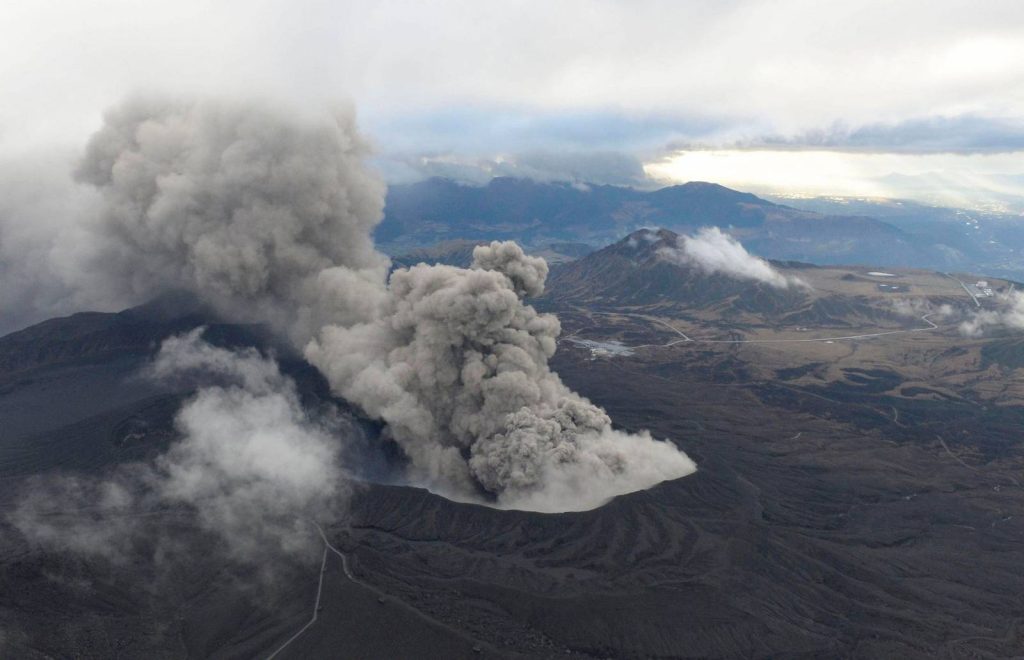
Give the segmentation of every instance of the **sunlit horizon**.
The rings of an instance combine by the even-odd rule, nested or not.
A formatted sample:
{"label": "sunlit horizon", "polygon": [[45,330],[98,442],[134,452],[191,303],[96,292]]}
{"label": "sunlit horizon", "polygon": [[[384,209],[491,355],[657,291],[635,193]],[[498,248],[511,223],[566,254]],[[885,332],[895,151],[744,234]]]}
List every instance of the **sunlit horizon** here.
{"label": "sunlit horizon", "polygon": [[646,163],[643,171],[658,184],[669,185],[693,181],[707,181],[742,190],[796,197],[847,197],[885,199],[906,199],[934,205],[959,207],[1019,214],[1024,208],[1014,198],[1024,196],[1024,179],[1012,174],[1022,161],[1022,152],[995,154],[924,154],[856,153],[820,150],[688,150]]}

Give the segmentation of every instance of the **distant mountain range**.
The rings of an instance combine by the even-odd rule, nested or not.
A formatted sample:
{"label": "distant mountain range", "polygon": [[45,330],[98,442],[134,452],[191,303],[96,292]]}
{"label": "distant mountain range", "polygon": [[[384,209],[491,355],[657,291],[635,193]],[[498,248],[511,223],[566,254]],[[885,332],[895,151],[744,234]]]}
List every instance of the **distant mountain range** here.
{"label": "distant mountain range", "polygon": [[976,272],[1006,277],[1024,277],[1024,267],[1017,255],[1024,244],[1024,229],[1007,219],[984,218],[986,230],[976,229],[979,219],[950,210],[915,205],[912,213],[893,213],[891,207],[828,205],[798,209],[710,183],[693,182],[649,192],[624,187],[535,182],[527,179],[496,178],[484,186],[465,185],[451,180],[435,178],[417,183],[391,186],[388,193],[385,217],[375,235],[378,244],[392,254],[403,254],[444,241],[514,239],[537,251],[549,249],[553,243],[584,243],[599,248],[643,227],[661,227],[677,232],[691,232],[704,226],[718,226],[738,239],[752,252],[768,258],[827,264],[867,264]]}
{"label": "distant mountain range", "polygon": [[823,214],[868,216],[884,221],[921,240],[957,251],[969,266],[967,270],[1020,279],[1024,268],[1024,217],[1018,214],[972,209],[937,207],[906,200],[836,197],[786,198],[779,196],[769,196],[772,201]]}

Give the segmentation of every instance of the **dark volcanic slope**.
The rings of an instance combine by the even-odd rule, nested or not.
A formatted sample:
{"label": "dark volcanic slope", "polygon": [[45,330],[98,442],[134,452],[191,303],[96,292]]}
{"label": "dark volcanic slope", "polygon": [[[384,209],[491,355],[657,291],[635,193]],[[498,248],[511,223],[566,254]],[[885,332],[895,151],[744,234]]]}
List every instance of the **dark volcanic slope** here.
{"label": "dark volcanic slope", "polygon": [[[593,360],[588,352],[563,345],[554,364],[568,383],[607,408],[619,425],[677,439],[700,466],[696,474],[582,513],[544,515],[453,503],[412,487],[369,486],[356,493],[350,520],[322,521],[331,540],[349,562],[350,578],[339,554],[316,550],[291,562],[258,568],[281,571],[282,586],[269,592],[248,589],[258,570],[224,563],[181,511],[163,511],[145,519],[154,532],[179,540],[175,561],[154,563],[146,548],[118,567],[25,546],[8,528],[0,530],[0,656],[12,657],[266,657],[310,620],[323,559],[321,606],[316,622],[278,657],[862,657],[867,658],[1010,657],[1024,653],[1020,622],[1024,617],[1024,490],[1020,488],[1021,451],[1006,431],[1024,423],[1017,407],[988,412],[966,400],[953,410],[832,385],[810,389],[775,381],[751,382],[726,376],[734,357],[681,346],[672,352]],[[111,399],[68,415],[79,419],[36,434],[21,433],[6,445],[32,460],[1,464],[0,494],[5,503],[17,495],[25,474],[62,466],[95,472],[107,463],[138,457],[170,441],[174,399],[126,399],[115,389]],[[46,392],[71,392],[81,379],[116,380],[109,355],[61,344],[70,336],[87,337],[90,347],[114,346],[133,315],[61,320],[18,337],[18,345],[48,359],[3,374],[0,406],[19,395],[43,417],[62,406]],[[166,318],[135,338],[140,362],[164,332],[191,322]],[[123,451],[124,424],[143,433],[138,452]],[[979,454],[970,442],[1000,433],[1005,441]],[[297,372],[302,390],[316,396],[317,380]],[[24,394],[44,377],[51,389]],[[967,418],[963,430],[939,416]],[[76,460],[61,463],[71,446]],[[881,380],[880,370],[861,380]]]}
{"label": "dark volcanic slope", "polygon": [[313,403],[329,396],[328,388],[318,372],[263,328],[225,323],[187,296],[173,294],[119,313],[83,313],[44,322],[0,338],[0,477],[25,474],[58,464],[73,470],[138,456],[146,448],[120,442],[135,423],[164,425],[163,440],[170,439],[169,422],[187,391],[178,391],[141,377],[141,372],[159,348],[162,339],[204,325],[204,339],[217,346],[255,346],[278,354],[282,370],[296,380],[305,401]]}
{"label": "dark volcanic slope", "polygon": [[676,368],[670,381],[641,365],[609,361],[583,362],[566,355],[558,364],[568,381],[604,405],[625,426],[649,426],[658,435],[680,438],[701,467],[696,475],[619,499],[596,511],[545,516],[456,505],[416,490],[373,488],[356,501],[357,522],[348,541],[361,576],[439,616],[459,622],[480,638],[536,653],[564,649],[594,657],[776,657],[1004,657],[1024,650],[1017,624],[1023,614],[1024,521],[1018,518],[1024,495],[1011,469],[959,463],[932,440],[893,443],[887,430],[826,421],[844,406],[825,401],[803,413],[767,405],[754,387],[688,383]]}

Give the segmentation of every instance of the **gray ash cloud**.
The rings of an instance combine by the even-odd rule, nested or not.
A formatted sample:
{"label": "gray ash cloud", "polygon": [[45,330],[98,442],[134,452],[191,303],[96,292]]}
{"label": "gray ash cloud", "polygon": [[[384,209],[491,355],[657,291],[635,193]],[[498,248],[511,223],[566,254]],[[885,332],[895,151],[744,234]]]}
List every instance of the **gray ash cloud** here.
{"label": "gray ash cloud", "polygon": [[[420,265],[388,274],[389,260],[375,249],[370,233],[381,219],[385,187],[364,164],[369,150],[356,130],[352,112],[297,112],[262,103],[134,99],[108,112],[103,126],[91,139],[75,176],[95,190],[96,206],[86,221],[88,241],[80,264],[111,298],[134,302],[172,288],[190,291],[232,320],[266,323],[288,339],[327,377],[334,392],[379,421],[410,458],[410,479],[449,496],[511,507],[547,510],[588,509],[612,497],[693,472],[693,463],[671,443],[614,430],[605,411],[567,388],[548,366],[561,328],[555,316],[537,313],[525,300],[542,292],[548,265],[509,242],[477,247],[472,268]],[[266,445],[270,454],[311,447],[310,457],[320,461],[319,442],[305,442],[300,419],[286,388],[273,379],[233,389],[203,389],[178,417],[184,440],[166,455],[165,473],[174,476],[173,465],[190,465],[189,478],[179,482],[200,492],[234,480],[223,468],[214,434],[238,438],[232,451],[246,452],[263,428],[235,415],[262,401],[280,409],[288,423],[264,425],[291,441]],[[187,364],[199,354],[214,360],[225,371],[250,372],[252,356],[212,352],[193,337],[167,344],[157,365]],[[245,476],[254,485],[273,474]]]}

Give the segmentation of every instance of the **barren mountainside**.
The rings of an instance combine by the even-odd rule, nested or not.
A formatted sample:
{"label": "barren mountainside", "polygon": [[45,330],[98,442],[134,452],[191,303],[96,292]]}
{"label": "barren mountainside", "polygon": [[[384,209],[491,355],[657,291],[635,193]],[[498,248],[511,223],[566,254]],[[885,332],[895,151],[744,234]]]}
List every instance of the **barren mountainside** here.
{"label": "barren mountainside", "polygon": [[[239,588],[253,573],[218,556],[169,555],[158,561],[151,548],[136,546],[129,564],[49,553],[6,533],[0,551],[0,624],[16,657],[108,656],[116,650],[138,657],[248,657],[269,655],[309,620],[310,598],[320,590],[317,620],[278,657],[710,657],[841,656],[923,658],[946,652],[1001,658],[1020,648],[1021,531],[1020,450],[1014,434],[1024,419],[1017,403],[986,408],[980,395],[953,383],[985,381],[970,355],[984,356],[999,373],[1016,368],[1014,339],[998,338],[966,348],[952,348],[942,335],[915,335],[945,384],[870,351],[871,342],[807,346],[811,353],[680,342],[668,328],[635,320],[690,309],[714,317],[741,306],[743,317],[785,318],[794,309],[809,310],[810,293],[692,272],[657,259],[657,247],[676,238],[664,231],[654,240],[632,237],[555,271],[542,304],[560,310],[566,333],[632,337],[648,346],[630,355],[602,356],[563,340],[553,365],[568,384],[608,410],[619,427],[673,440],[698,462],[698,473],[578,513],[542,514],[459,503],[398,483],[359,484],[345,517],[319,521],[335,551],[305,553],[272,568],[287,586],[265,591]],[[1,339],[0,408],[8,433],[0,452],[0,497],[13,506],[20,485],[58,468],[69,474],[100,475],[127,461],[146,460],[175,441],[175,412],[191,392],[154,387],[137,378],[162,338],[202,322],[216,344],[269,346],[254,328],[222,324],[188,304],[159,302],[119,314],[84,314],[47,322]],[[186,510],[172,507],[144,514],[154,538],[170,533],[188,548],[217,547]],[[372,424],[350,452],[365,463],[363,473],[393,481],[397,449],[377,438]],[[321,376],[284,355],[281,363],[311,407],[329,398]],[[836,320],[858,303],[819,298]],[[619,315],[583,317],[581,303]],[[811,266],[774,263],[785,272],[813,272]]]}

